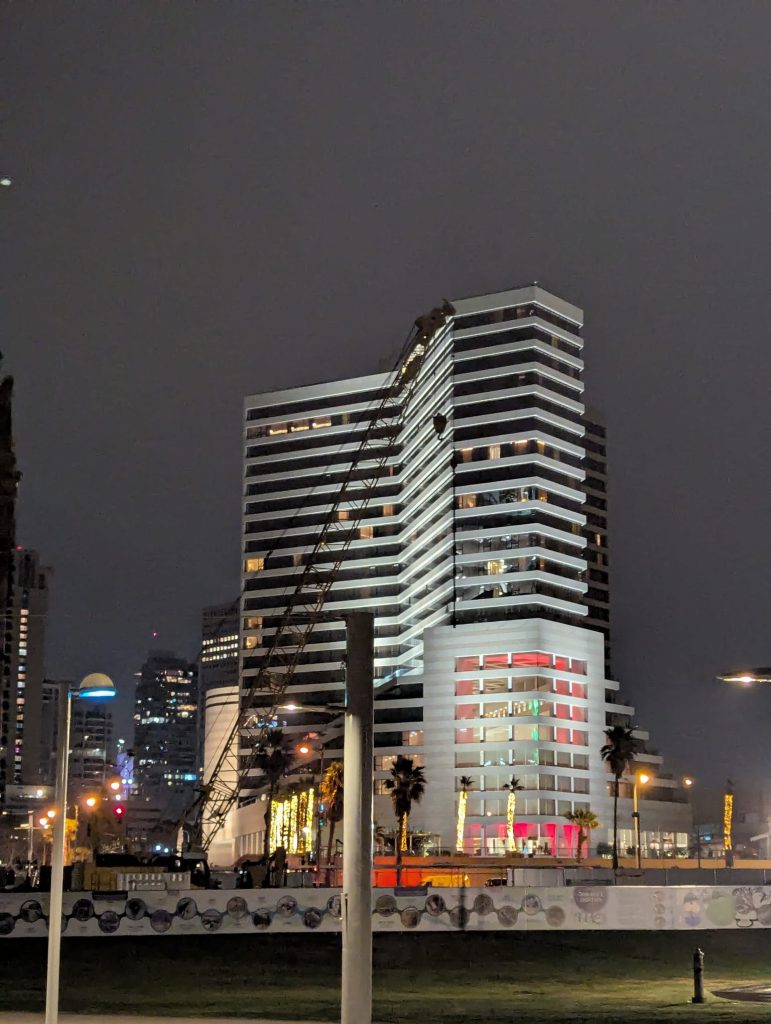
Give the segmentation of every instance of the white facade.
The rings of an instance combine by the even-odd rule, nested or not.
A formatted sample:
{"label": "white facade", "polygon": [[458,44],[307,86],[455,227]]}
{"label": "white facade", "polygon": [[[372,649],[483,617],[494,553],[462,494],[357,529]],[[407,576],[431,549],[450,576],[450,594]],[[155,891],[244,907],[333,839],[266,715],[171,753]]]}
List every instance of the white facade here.
{"label": "white facade", "polygon": [[[375,684],[383,690],[376,703],[375,763],[377,792],[395,755],[402,752],[425,764],[429,785],[425,802],[415,811],[414,826],[441,834],[443,845],[454,846],[455,791],[459,774],[478,776],[478,787],[469,798],[469,847],[490,848],[501,823],[503,765],[484,764],[489,742],[457,744],[456,729],[507,729],[510,737],[494,744],[510,775],[525,775],[536,788],[522,793],[521,803],[540,840],[564,822],[565,808],[588,804],[603,817],[608,783],[598,756],[607,714],[605,699],[618,685],[605,680],[603,635],[583,627],[592,604],[587,577],[587,505],[581,309],[535,285],[496,294],[453,301],[455,317],[430,351],[400,426],[395,450],[378,479],[364,517],[351,521],[354,537],[324,609],[330,613],[369,608],[376,611]],[[265,649],[370,421],[374,418],[391,375],[381,374],[251,396],[245,402],[241,684],[245,692],[258,672]],[[455,658],[537,651],[587,664],[583,681],[556,665],[530,674],[538,683],[565,682],[568,693],[516,689],[524,673],[508,664],[506,697],[454,693]],[[333,616],[315,629],[299,660],[286,701],[315,704],[340,701],[343,693],[344,624]],[[561,730],[566,708],[572,731],[586,735],[579,749],[554,740],[519,742],[523,729]],[[281,726],[299,738],[323,721],[311,712],[290,714]],[[477,702],[479,715],[460,726],[455,716],[461,706]],[[494,726],[485,717],[486,706],[506,704]],[[538,715],[522,715],[520,704],[540,700]],[[479,761],[466,767],[455,762],[473,750]],[[615,719],[629,720],[631,709],[613,705]],[[557,702],[560,712],[548,716],[544,708]],[[547,764],[551,755],[571,763]],[[438,431],[436,414],[447,422]]]}

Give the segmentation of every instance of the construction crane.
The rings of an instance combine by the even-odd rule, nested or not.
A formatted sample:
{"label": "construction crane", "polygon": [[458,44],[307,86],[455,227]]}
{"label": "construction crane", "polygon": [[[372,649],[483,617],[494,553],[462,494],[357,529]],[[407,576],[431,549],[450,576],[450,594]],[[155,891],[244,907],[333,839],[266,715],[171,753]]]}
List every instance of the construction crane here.
{"label": "construction crane", "polygon": [[[389,459],[395,454],[402,425],[428,355],[447,328],[456,310],[448,301],[415,321],[389,382],[351,460],[343,482],[332,501],[321,528],[267,646],[256,676],[243,696],[238,717],[208,777],[200,789],[195,805],[185,814],[185,823],[195,814],[192,828],[180,822],[192,843],[207,851],[244,789],[249,788],[247,780],[258,769],[260,757],[302,655],[315,627],[325,618],[324,607],[350,545],[358,535],[358,525],[369,504]],[[443,416],[435,416],[434,427],[439,434],[447,422]],[[337,513],[344,502],[347,514],[343,519]],[[248,741],[248,752],[242,752],[242,738]]]}

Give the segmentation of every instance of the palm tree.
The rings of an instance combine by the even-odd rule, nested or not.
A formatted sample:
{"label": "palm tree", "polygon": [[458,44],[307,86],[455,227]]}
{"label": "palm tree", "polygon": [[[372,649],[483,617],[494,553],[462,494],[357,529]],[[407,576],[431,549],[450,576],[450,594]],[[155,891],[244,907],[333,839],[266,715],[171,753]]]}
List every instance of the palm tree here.
{"label": "palm tree", "polygon": [[598,827],[600,823],[595,814],[589,809],[579,809],[565,814],[564,817],[572,824],[578,826],[576,859],[580,864],[582,857],[582,849],[588,838],[589,832]]}
{"label": "palm tree", "polygon": [[509,852],[514,852],[516,848],[514,833],[514,826],[516,819],[516,793],[525,789],[518,778],[512,776],[511,781],[505,784],[502,788],[508,791],[507,806],[506,814],[507,820],[507,845]]}
{"label": "palm tree", "polygon": [[327,846],[327,884],[329,884],[335,831],[336,824],[343,819],[344,803],[344,786],[343,761],[334,761],[326,769],[322,777],[320,785],[320,798],[324,805],[324,817],[329,826],[329,832]]}
{"label": "palm tree", "polygon": [[623,774],[631,769],[637,749],[637,741],[633,735],[632,729],[619,725],[614,725],[604,731],[607,742],[601,747],[601,757],[607,763],[614,778],[613,842],[612,855],[612,865],[614,870],[618,870],[618,804],[620,780]]}
{"label": "palm tree", "polygon": [[263,773],[262,784],[268,788],[268,797],[265,818],[265,833],[263,849],[263,854],[266,859],[270,854],[270,837],[272,817],[272,805],[281,780],[289,773],[293,763],[293,756],[283,737],[282,729],[275,729],[270,731],[268,735],[257,752],[256,759],[256,767]]}
{"label": "palm tree", "polygon": [[414,765],[413,760],[398,754],[390,770],[391,778],[385,780],[385,788],[390,791],[394,812],[398,822],[398,838],[396,846],[396,862],[397,886],[401,881],[401,869],[402,855],[407,847],[407,825],[413,802],[419,802],[425,793],[426,781],[423,768]]}
{"label": "palm tree", "polygon": [[473,786],[473,781],[471,777],[465,775],[460,777],[460,791],[458,805],[458,813],[456,829],[456,851],[463,853],[465,819],[466,815],[467,797],[468,790]]}

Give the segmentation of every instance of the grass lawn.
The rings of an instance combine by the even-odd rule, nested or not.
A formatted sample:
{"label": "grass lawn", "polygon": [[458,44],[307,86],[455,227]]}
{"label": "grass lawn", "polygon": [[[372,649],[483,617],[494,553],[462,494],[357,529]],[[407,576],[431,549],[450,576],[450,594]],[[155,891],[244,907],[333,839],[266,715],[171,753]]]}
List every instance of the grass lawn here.
{"label": "grass lawn", "polygon": [[[771,981],[771,930],[706,932],[498,933],[380,935],[375,937],[375,1019],[384,1024],[475,1024],[559,1021],[604,1022],[769,1021],[771,1005],[710,999],[705,1006],[692,1006],[691,959],[696,944],[705,951],[706,992],[735,984]],[[328,1021],[339,1020],[339,936],[253,935],[82,939],[63,941],[62,1008],[73,1011],[289,1018]],[[43,1008],[45,943],[36,939],[0,940],[0,1010],[31,1011]]]}

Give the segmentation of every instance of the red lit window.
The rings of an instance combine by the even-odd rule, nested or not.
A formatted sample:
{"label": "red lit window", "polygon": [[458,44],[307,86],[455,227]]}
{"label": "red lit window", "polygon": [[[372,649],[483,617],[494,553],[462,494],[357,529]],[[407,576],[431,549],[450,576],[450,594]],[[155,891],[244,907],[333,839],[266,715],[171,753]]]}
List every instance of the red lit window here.
{"label": "red lit window", "polygon": [[572,735],[572,744],[577,745],[587,746],[588,744],[587,734],[585,731],[577,730],[573,730]]}
{"label": "red lit window", "polygon": [[493,668],[508,667],[509,662],[509,658],[508,654],[496,654],[492,655],[485,655],[483,659],[483,665],[485,669]]}
{"label": "red lit window", "polygon": [[479,717],[479,706],[476,704],[461,704],[456,706],[455,711],[455,720],[471,719]]}
{"label": "red lit window", "polygon": [[570,671],[576,674],[586,675],[586,662],[582,660],[572,659],[570,663]]}
{"label": "red lit window", "polygon": [[471,671],[478,670],[480,666],[479,656],[474,656],[472,657],[461,657],[455,659],[455,671]]}
{"label": "red lit window", "polygon": [[556,680],[554,684],[554,692],[561,695],[570,695],[570,683],[565,680]]}
{"label": "red lit window", "polygon": [[570,719],[570,712],[569,706],[564,704],[556,704],[556,717],[560,719]]}
{"label": "red lit window", "polygon": [[554,656],[554,667],[559,670],[568,671],[570,670],[569,663],[569,658],[562,656]]}
{"label": "red lit window", "polygon": [[456,682],[455,689],[456,696],[469,696],[479,692],[479,687],[476,680],[460,680]]}
{"label": "red lit window", "polygon": [[573,706],[572,709],[572,714],[571,716],[573,721],[587,722],[587,709],[583,707]]}
{"label": "red lit window", "polygon": [[571,690],[573,697],[586,698],[587,694],[587,687],[585,683],[579,683],[573,682]]}
{"label": "red lit window", "polygon": [[557,743],[568,744],[570,743],[570,730],[567,728],[559,727],[554,730],[555,736],[555,740]]}
{"label": "red lit window", "polygon": [[550,667],[551,660],[550,655],[539,652],[520,652],[512,654],[512,667]]}

